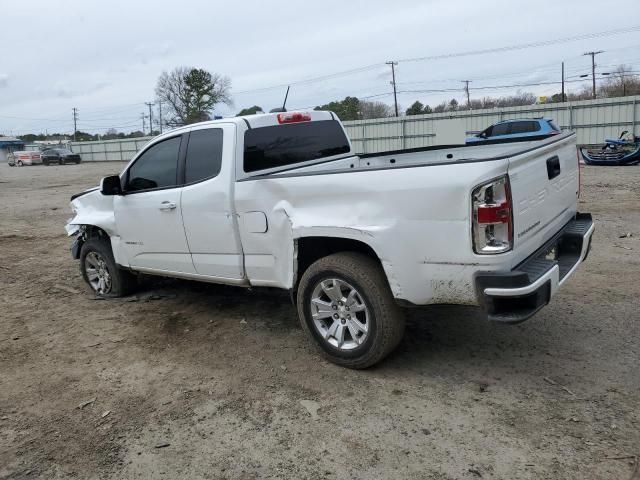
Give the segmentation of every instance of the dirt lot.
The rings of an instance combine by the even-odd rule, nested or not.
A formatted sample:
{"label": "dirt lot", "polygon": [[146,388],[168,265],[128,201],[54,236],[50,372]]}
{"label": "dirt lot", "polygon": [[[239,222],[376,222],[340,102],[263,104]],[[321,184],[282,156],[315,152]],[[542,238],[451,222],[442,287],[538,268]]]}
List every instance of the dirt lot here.
{"label": "dirt lot", "polygon": [[96,300],[83,283],[63,229],[69,214],[68,197],[122,167],[118,163],[15,168],[0,164],[0,478],[109,478],[195,478],[218,479],[290,478],[569,479],[629,479],[635,467],[632,458],[607,458],[640,455],[640,167],[584,167],[581,209],[595,214],[597,226],[591,257],[549,306],[533,319],[517,327],[488,324],[480,312],[470,308],[442,307],[410,311],[406,337],[397,352],[375,369],[353,372],[322,361],[303,334],[287,295],[160,279],[147,280],[136,297],[120,300]]}

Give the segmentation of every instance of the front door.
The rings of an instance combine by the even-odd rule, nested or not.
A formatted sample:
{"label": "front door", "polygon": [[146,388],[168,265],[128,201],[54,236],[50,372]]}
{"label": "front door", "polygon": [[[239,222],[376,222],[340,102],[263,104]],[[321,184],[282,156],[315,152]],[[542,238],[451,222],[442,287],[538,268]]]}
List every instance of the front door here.
{"label": "front door", "polygon": [[195,273],[185,234],[180,206],[182,191],[178,181],[178,161],[184,136],[178,135],[154,144],[144,151],[126,171],[122,180],[124,195],[114,197],[115,222],[130,266],[136,268],[179,273]]}

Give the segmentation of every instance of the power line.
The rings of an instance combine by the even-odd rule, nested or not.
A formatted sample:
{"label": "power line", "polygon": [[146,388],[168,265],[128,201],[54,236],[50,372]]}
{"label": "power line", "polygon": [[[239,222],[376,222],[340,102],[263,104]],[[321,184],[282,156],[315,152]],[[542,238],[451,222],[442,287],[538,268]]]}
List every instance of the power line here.
{"label": "power line", "polygon": [[[633,32],[640,31],[640,25],[627,27],[608,31],[587,33],[574,36],[542,41],[493,48],[449,53],[430,56],[408,58],[397,60],[397,62],[413,62],[444,59],[478,55],[546,46],[594,38],[599,38]],[[362,72],[378,68],[382,65],[377,63],[352,69],[290,82],[254,89],[246,89],[234,93],[234,95],[262,92],[278,88],[284,88],[289,85],[300,85],[313,83],[338,77]]]}
{"label": "power line", "polygon": [[524,49],[544,46],[548,46],[557,44],[616,35],[640,31],[640,25],[601,32],[597,32],[555,39],[494,48],[474,50],[454,53],[443,54],[421,57],[408,58],[397,60],[400,62],[411,62],[437,60],[449,58],[453,58],[479,55]]}
{"label": "power line", "polygon": [[380,68],[382,64],[374,64],[343,71],[337,72],[330,74],[289,82],[271,86],[233,92],[234,95],[262,92],[274,89],[283,88],[292,85],[302,85],[335,78],[342,76],[350,75],[374,69]]}
{"label": "power line", "polygon": [[[561,81],[546,81],[548,82],[525,83],[504,85],[484,86],[470,88],[470,90],[491,90],[509,88],[515,88],[535,86],[556,85],[561,84]],[[410,90],[399,91],[398,93],[436,93],[459,92],[459,88],[450,88],[446,89],[432,89]],[[565,83],[570,83],[583,82],[583,80],[566,80]]]}

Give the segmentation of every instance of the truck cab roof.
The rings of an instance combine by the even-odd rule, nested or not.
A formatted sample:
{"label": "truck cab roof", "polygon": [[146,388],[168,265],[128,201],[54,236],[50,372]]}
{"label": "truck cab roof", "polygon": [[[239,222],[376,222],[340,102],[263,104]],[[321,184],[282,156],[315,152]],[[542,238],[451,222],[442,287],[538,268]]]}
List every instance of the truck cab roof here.
{"label": "truck cab roof", "polygon": [[331,120],[337,120],[337,117],[332,112],[326,111],[311,110],[309,111],[297,111],[257,114],[242,116],[232,117],[195,123],[179,127],[161,135],[161,137],[183,131],[205,126],[220,124],[227,124],[232,123],[247,129],[264,127],[295,123],[302,123]]}

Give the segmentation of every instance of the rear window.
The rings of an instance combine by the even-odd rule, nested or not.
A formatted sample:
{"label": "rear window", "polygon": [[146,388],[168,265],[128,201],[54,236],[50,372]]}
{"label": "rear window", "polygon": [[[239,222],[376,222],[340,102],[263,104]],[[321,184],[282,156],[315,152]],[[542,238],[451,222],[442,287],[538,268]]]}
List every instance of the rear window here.
{"label": "rear window", "polygon": [[338,121],[332,120],[310,122],[280,125],[250,129],[245,133],[244,172],[251,172],[286,166],[346,153],[350,151],[348,140]]}
{"label": "rear window", "polygon": [[185,177],[185,183],[192,183],[217,176],[220,171],[222,161],[223,129],[206,129],[204,130],[197,130],[190,133],[186,156]]}
{"label": "rear window", "polygon": [[548,123],[552,129],[558,132],[562,130],[555,124],[553,120],[549,120]]}

